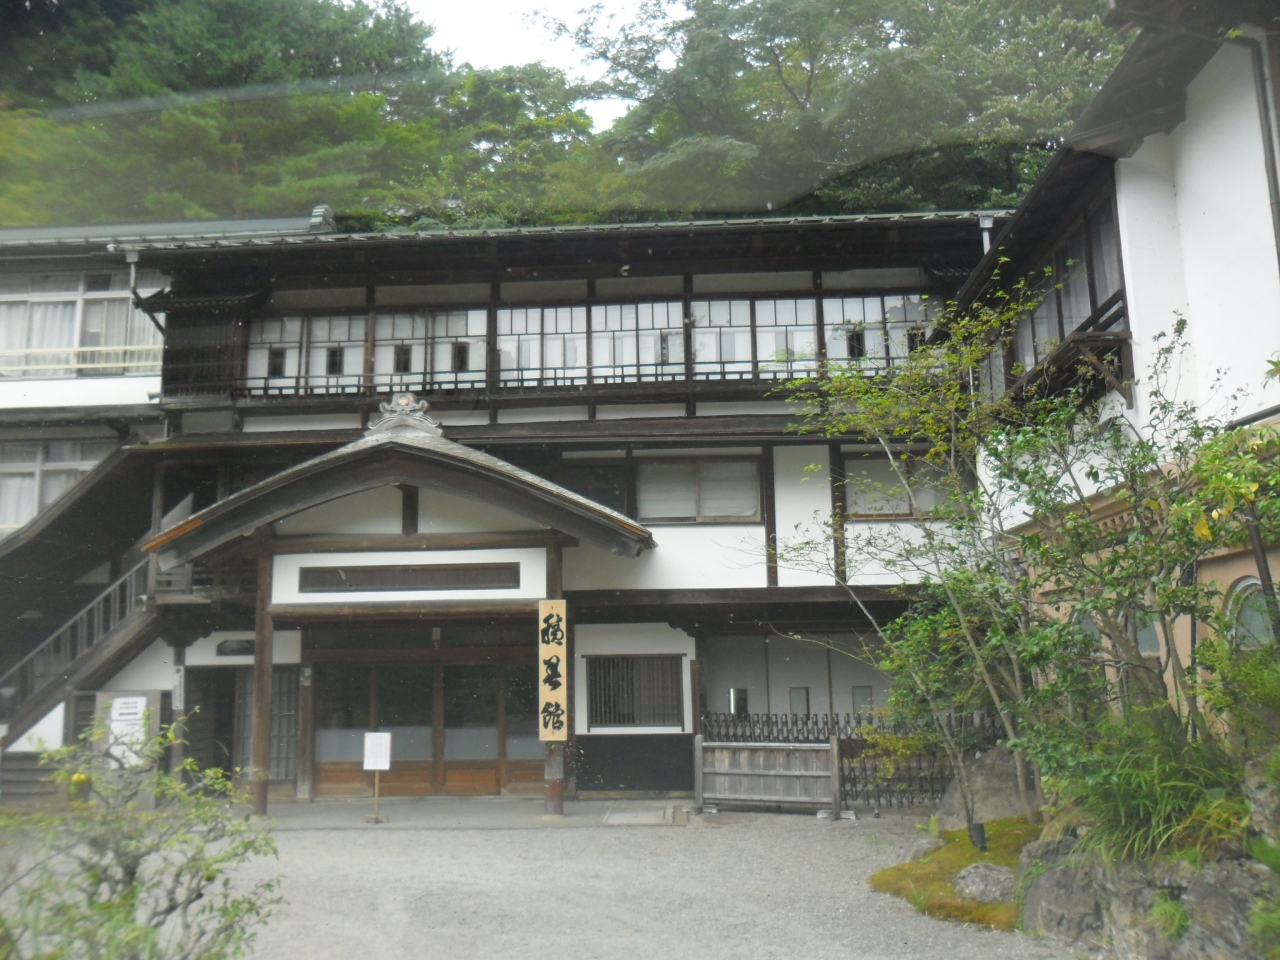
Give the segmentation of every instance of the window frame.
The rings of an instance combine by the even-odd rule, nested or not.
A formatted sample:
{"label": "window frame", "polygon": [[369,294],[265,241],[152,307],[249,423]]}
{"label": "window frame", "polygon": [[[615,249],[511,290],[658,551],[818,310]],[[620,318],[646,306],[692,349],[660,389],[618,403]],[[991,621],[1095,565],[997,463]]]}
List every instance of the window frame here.
{"label": "window frame", "polygon": [[[642,523],[656,525],[728,525],[761,524],[764,518],[763,495],[762,454],[729,454],[723,456],[709,455],[644,457],[636,459],[635,500],[635,518]],[[753,464],[756,484],[756,509],[752,517],[701,517],[701,465],[709,462],[749,462]],[[691,463],[694,468],[694,490],[695,516],[691,518],[646,517],[641,511],[641,476],[644,466],[652,463]]]}
{"label": "window frame", "polygon": [[[853,453],[844,453],[841,459],[841,486],[844,492],[842,507],[845,519],[860,521],[927,519],[925,515],[916,512],[912,507],[913,496],[907,498],[908,509],[904,512],[880,512],[876,513],[854,512],[851,508],[852,485],[850,481],[851,464],[874,462],[887,464],[887,459],[881,456],[866,456]],[[905,464],[908,478],[908,489],[912,494],[916,494],[915,485],[920,466],[913,460],[908,459]]]}
{"label": "window frame", "polygon": [[[1231,624],[1230,642],[1232,647],[1241,651],[1250,652],[1263,649],[1265,642],[1244,644],[1239,641],[1239,619],[1248,603],[1255,598],[1260,598],[1265,607],[1265,598],[1262,592],[1261,583],[1257,577],[1247,576],[1239,579],[1231,586],[1226,599],[1226,608]],[[1264,617],[1264,623],[1270,632],[1269,617]],[[1275,643],[1276,639],[1273,634],[1270,642]]]}
{"label": "window frame", "polygon": [[[23,463],[16,462],[10,463],[0,462],[0,475],[7,476],[29,475],[34,477],[34,512],[17,526],[0,526],[0,540],[22,529],[58,501],[118,447],[118,442],[108,437],[43,437],[27,439],[14,438],[0,441],[0,450],[7,444],[32,444],[37,448],[35,461]],[[96,460],[87,460],[81,455],[77,460],[53,461],[48,459],[47,445],[60,442],[80,444],[87,443],[113,444],[113,448]],[[60,494],[47,503],[43,502],[44,481],[46,473],[64,473],[73,471],[77,474],[76,479]]]}
{"label": "window frame", "polygon": [[[586,699],[586,728],[588,733],[604,731],[620,731],[683,732],[688,728],[689,718],[685,703],[687,691],[686,674],[689,656],[683,653],[638,654],[633,653],[583,655]],[[654,722],[650,719],[627,722],[599,722],[596,718],[606,712],[606,707],[597,703],[595,699],[598,681],[593,675],[595,665],[604,661],[660,661],[674,661],[674,704],[675,722]],[[613,707],[615,716],[619,708]]]}
{"label": "window frame", "polygon": [[[34,304],[73,303],[72,342],[66,346],[24,347],[0,356],[0,381],[11,379],[68,379],[93,377],[154,376],[161,374],[162,334],[133,302],[133,291],[127,287],[113,288],[117,280],[127,274],[120,270],[4,271],[0,276],[76,276],[75,290],[17,292],[0,290],[0,305],[23,304],[24,329],[29,339],[31,309]],[[85,345],[86,305],[113,302],[128,304],[128,333],[126,344]],[[143,270],[136,278],[141,296],[152,294],[165,286],[165,277]],[[52,354],[65,354],[71,362],[65,364],[42,363],[30,364],[28,360]],[[109,352],[120,352],[118,362],[85,362],[85,357],[96,354],[101,358]],[[91,288],[88,278],[105,275],[110,278],[105,289]],[[147,332],[145,342],[132,342],[135,329]],[[10,356],[16,362],[10,366],[5,362]],[[150,351],[155,357],[145,357]]]}

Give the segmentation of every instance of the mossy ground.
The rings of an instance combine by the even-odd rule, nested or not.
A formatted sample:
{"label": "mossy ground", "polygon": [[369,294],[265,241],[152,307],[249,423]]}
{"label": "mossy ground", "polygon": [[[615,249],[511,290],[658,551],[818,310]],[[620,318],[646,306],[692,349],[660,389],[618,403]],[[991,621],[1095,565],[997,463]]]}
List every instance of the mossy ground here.
{"label": "mossy ground", "polygon": [[965,831],[944,832],[940,835],[946,844],[929,856],[879,871],[870,878],[871,888],[906,899],[924,914],[948,920],[979,923],[1004,931],[1013,931],[1017,921],[1017,906],[1011,903],[983,903],[962,898],[955,892],[952,882],[963,869],[973,863],[988,862],[1016,868],[1018,853],[1022,846],[1038,837],[1042,828],[1020,819],[1007,819],[986,824],[988,849],[985,854],[977,850],[970,842]]}

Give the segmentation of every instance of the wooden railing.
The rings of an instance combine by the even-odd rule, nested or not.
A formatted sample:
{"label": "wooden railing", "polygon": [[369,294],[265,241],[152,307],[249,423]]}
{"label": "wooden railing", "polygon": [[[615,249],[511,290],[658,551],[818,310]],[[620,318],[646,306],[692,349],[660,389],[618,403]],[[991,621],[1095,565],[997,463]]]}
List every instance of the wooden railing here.
{"label": "wooden railing", "polygon": [[144,560],[114,582],[0,678],[0,722],[8,722],[24,704],[50,683],[59,680],[74,662],[99,645],[115,631],[144,613],[148,575],[148,560]]}

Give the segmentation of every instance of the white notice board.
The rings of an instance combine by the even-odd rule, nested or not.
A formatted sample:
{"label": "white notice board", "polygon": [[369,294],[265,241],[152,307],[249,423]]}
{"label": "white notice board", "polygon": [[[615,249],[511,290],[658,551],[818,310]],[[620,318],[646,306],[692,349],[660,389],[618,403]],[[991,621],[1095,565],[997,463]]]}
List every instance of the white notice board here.
{"label": "white notice board", "polygon": [[364,738],[363,769],[367,771],[386,771],[390,769],[391,761],[391,732],[365,732]]}

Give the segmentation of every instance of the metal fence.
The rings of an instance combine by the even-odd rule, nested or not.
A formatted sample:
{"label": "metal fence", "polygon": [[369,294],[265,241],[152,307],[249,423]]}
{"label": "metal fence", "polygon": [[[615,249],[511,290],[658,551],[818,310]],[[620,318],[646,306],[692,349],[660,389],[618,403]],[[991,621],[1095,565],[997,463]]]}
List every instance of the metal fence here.
{"label": "metal fence", "polygon": [[[889,723],[883,716],[869,714],[817,715],[759,714],[736,716],[732,714],[712,713],[702,715],[700,729],[706,747],[755,744],[777,747],[784,745],[838,745],[840,806],[847,809],[859,806],[876,809],[920,807],[940,800],[953,774],[945,752],[914,728]],[[1003,734],[997,718],[987,713],[948,718],[955,731],[962,736],[966,747],[992,746]]]}

